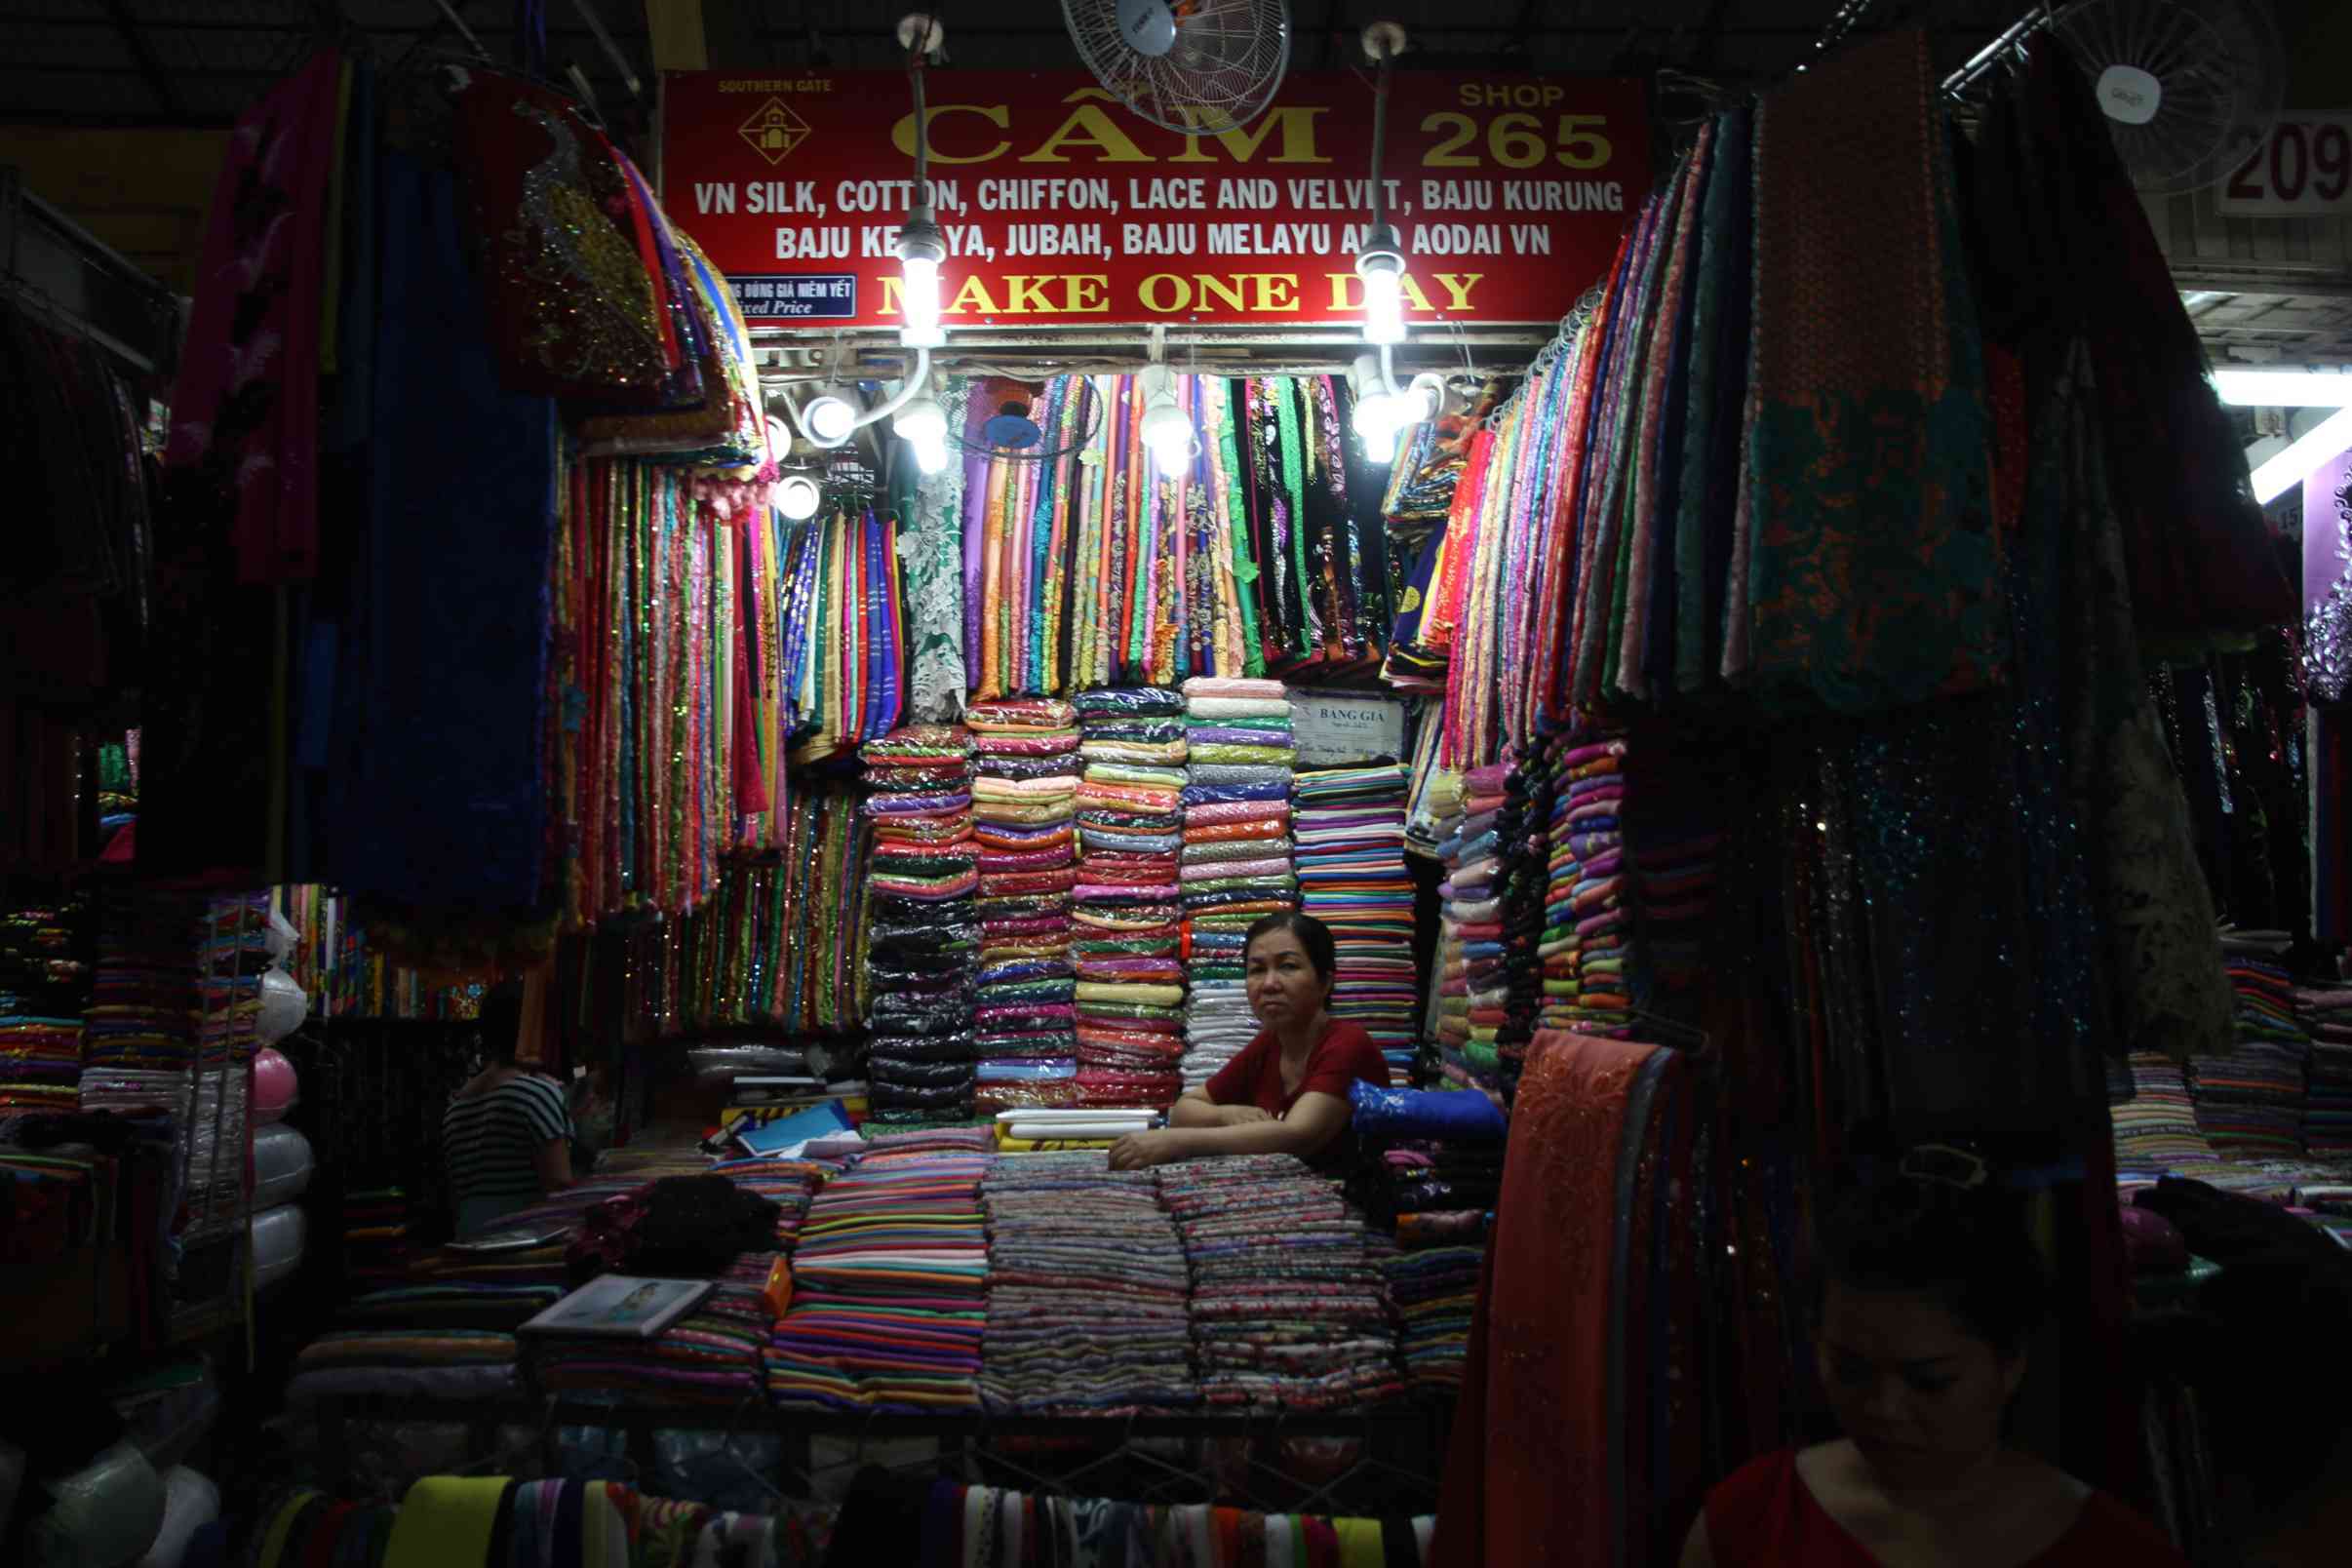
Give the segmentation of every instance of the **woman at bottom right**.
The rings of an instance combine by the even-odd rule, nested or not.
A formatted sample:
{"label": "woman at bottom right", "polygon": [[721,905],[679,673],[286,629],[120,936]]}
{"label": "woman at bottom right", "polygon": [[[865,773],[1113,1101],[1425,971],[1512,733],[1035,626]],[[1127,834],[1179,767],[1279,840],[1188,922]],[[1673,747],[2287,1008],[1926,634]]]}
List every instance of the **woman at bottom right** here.
{"label": "woman at bottom right", "polygon": [[2160,1532],[2120,1502],[2005,1441],[2006,1414],[2026,1369],[2025,1345],[2047,1309],[2048,1277],[2016,1209],[1998,1196],[1938,1180],[1907,1176],[1849,1195],[1819,1227],[1823,1270],[1814,1345],[1822,1382],[1843,1436],[1831,1442],[1761,1456],[1711,1490],[1683,1548],[1681,1568],[2060,1568],[2076,1564],[2183,1565],[2187,1562]]}

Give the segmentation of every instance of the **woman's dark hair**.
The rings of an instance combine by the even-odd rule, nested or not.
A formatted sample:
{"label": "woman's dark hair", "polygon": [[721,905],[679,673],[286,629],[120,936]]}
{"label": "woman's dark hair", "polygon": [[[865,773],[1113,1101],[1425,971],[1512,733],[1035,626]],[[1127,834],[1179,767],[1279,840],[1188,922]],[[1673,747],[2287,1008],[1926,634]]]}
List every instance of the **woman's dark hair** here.
{"label": "woman's dark hair", "polygon": [[1244,955],[1262,935],[1288,930],[1295,936],[1320,979],[1327,985],[1334,980],[1336,969],[1336,945],[1329,928],[1318,919],[1303,913],[1292,911],[1265,915],[1252,923],[1245,934]]}
{"label": "woman's dark hair", "polygon": [[524,1008],[524,988],[520,982],[508,981],[494,986],[486,991],[479,1007],[478,1026],[485,1054],[493,1063],[511,1065],[517,1060]]}
{"label": "woman's dark hair", "polygon": [[1932,1296],[2005,1357],[2016,1355],[2047,1313],[2050,1289],[2042,1258],[2027,1234],[2019,1204],[1999,1191],[1960,1189],[1940,1181],[1904,1175],[1848,1192],[1830,1205],[1818,1226],[1822,1284],[1835,1283],[1854,1290],[1913,1292]]}

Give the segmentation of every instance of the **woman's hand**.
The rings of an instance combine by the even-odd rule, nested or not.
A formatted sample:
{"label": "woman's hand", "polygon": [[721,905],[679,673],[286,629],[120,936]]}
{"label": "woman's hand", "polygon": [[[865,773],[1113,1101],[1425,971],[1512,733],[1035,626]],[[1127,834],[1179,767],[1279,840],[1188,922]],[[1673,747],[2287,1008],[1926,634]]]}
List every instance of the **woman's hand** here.
{"label": "woman's hand", "polygon": [[1118,1171],[1141,1169],[1186,1157],[1181,1134],[1173,1129],[1159,1129],[1127,1134],[1118,1139],[1108,1153],[1109,1169]]}
{"label": "woman's hand", "polygon": [[1217,1125],[1230,1126],[1245,1125],[1278,1119],[1258,1106],[1245,1104],[1219,1107]]}

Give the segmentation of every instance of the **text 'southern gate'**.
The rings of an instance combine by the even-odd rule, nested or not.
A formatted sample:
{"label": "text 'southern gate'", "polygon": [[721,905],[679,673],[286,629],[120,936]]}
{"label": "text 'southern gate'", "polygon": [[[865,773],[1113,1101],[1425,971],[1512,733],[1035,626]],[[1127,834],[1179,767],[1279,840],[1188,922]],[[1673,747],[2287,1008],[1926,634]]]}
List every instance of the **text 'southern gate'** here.
{"label": "text 'southern gate'", "polygon": [[[927,80],[936,217],[947,243],[942,315],[946,327],[1167,323],[1274,326],[1355,323],[1362,299],[1352,258],[1369,215],[1370,88],[1349,72],[1293,73],[1266,112],[1242,131],[1188,137],[1128,114],[1084,71],[984,72],[939,69]],[[1409,253],[1408,323],[1552,323],[1604,273],[1652,178],[1645,90],[1638,79],[1399,72],[1392,78],[1385,175],[1390,215]],[[903,70],[762,75],[724,71],[666,73],[662,84],[663,206],[731,280],[754,326],[887,327],[899,324],[895,237],[913,197],[914,112]]]}

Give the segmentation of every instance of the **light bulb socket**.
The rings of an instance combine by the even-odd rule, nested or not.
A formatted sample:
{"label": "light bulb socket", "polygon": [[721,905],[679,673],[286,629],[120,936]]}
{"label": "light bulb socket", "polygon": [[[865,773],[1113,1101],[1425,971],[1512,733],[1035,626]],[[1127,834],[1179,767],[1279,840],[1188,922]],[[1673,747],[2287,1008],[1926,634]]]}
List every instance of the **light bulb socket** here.
{"label": "light bulb socket", "polygon": [[1367,276],[1376,272],[1402,273],[1405,269],[1405,257],[1399,236],[1393,225],[1382,222],[1367,229],[1360,242],[1354,266],[1358,276]]}
{"label": "light bulb socket", "polygon": [[794,472],[780,478],[775,490],[775,504],[786,519],[793,522],[804,521],[814,515],[822,502],[821,489],[813,478],[805,473]]}
{"label": "light bulb socket", "polygon": [[854,432],[858,416],[857,409],[850,401],[834,392],[826,391],[799,409],[799,421],[802,431],[809,441],[821,448],[832,449],[843,446]]}
{"label": "light bulb socket", "polygon": [[942,233],[930,216],[927,206],[917,206],[900,228],[897,239],[897,255],[902,260],[927,260],[936,265],[944,262],[947,253]]}

